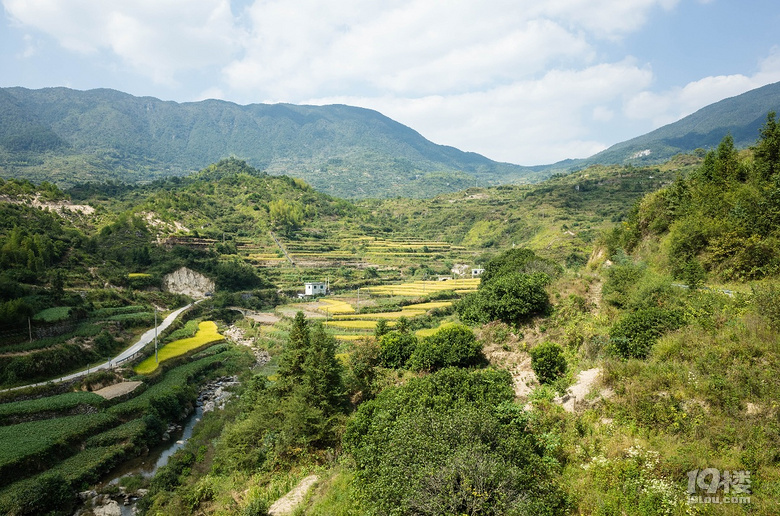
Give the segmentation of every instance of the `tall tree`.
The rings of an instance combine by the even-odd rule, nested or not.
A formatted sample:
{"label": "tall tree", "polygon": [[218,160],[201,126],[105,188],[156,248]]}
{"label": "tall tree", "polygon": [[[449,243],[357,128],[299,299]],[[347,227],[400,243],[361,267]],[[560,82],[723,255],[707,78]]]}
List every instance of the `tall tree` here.
{"label": "tall tree", "polygon": [[780,170],[780,127],[776,120],[776,113],[772,111],[768,113],[766,121],[760,132],[760,138],[757,144],[754,148],[754,168],[760,180],[767,180],[774,175]]}
{"label": "tall tree", "polygon": [[303,312],[299,311],[296,315],[291,329],[289,335],[288,341],[282,352],[277,373],[278,381],[277,379],[276,388],[280,395],[285,395],[290,393],[296,385],[298,385],[304,373],[304,363],[309,346],[309,328]]}

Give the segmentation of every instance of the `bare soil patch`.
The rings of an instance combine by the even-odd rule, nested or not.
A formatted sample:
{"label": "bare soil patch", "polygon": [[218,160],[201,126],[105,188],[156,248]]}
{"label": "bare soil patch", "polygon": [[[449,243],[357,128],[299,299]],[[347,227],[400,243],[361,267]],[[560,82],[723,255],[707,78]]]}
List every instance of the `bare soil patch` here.
{"label": "bare soil patch", "polygon": [[[596,368],[582,371],[578,374],[576,383],[571,386],[563,397],[556,398],[556,401],[561,404],[566,411],[570,412],[574,412],[576,408],[588,405],[589,401],[585,398],[593,391],[594,387],[598,387],[601,368]],[[608,389],[599,390],[599,395],[604,398],[608,398],[612,395],[612,391]]]}
{"label": "bare soil patch", "polygon": [[132,381],[130,382],[123,382],[108,386],[93,392],[103,397],[108,400],[130,393],[144,382],[138,381]]}

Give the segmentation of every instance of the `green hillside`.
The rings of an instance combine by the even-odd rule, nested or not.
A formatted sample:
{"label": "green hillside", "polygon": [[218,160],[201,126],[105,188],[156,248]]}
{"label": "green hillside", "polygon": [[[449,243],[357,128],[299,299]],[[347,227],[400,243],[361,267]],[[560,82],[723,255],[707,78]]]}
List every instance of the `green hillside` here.
{"label": "green hillside", "polygon": [[139,98],[113,90],[76,91],[64,88],[41,89],[7,88],[0,90],[0,175],[52,181],[63,187],[79,182],[113,180],[136,182],[165,177],[186,175],[227,157],[237,157],[270,174],[301,177],[323,192],[342,197],[432,196],[447,191],[457,191],[475,183],[494,184],[534,180],[540,175],[527,168],[492,161],[483,156],[432,143],[413,130],[371,110],[341,105],[322,106],[272,105],[256,104],[244,106],[215,100],[179,104],[148,97]]}
{"label": "green hillside", "polygon": [[[779,324],[780,131],[775,115],[765,116],[758,143],[741,151],[728,136],[706,155],[681,154],[662,164],[594,166],[536,184],[472,188],[427,199],[343,200],[321,193],[303,180],[270,175],[238,159],[225,159],[189,176],[160,179],[145,184],[89,183],[62,190],[50,183],[0,180],[0,315],[7,337],[0,346],[0,385],[54,377],[116,351],[151,324],[154,308],[182,306],[186,299],[161,291],[161,275],[184,265],[215,280],[216,288],[166,340],[192,337],[199,320],[215,320],[222,335],[239,335],[272,360],[251,370],[245,347],[228,343],[171,365],[121,401],[106,403],[49,386],[23,394],[0,394],[5,459],[1,466],[20,475],[0,481],[0,508],[16,514],[73,514],[74,492],[91,488],[110,467],[151,447],[194,397],[202,374],[239,374],[240,384],[226,408],[205,415],[186,444],[154,478],[126,477],[119,484],[142,497],[137,506],[141,514],[267,514],[271,504],[313,474],[314,484],[295,510],[295,514],[585,514],[614,515],[777,514],[780,479],[778,399],[780,395]],[[326,279],[334,293],[319,299],[297,300],[303,281]],[[458,265],[485,267],[481,279],[449,280]],[[46,324],[56,335],[28,339],[29,320]],[[130,368],[92,381],[139,380]],[[712,494],[729,503],[698,503]],[[115,485],[100,491],[117,497]]]}
{"label": "green hillside", "polygon": [[574,160],[552,168],[566,168],[586,166],[592,164],[623,164],[627,163],[642,164],[660,163],[679,153],[691,153],[698,149],[710,150],[715,148],[726,134],[732,134],[736,148],[744,148],[753,144],[768,112],[780,110],[780,82],[755,89],[734,97],[728,98],[705,107],[678,121],[664,126],[649,133],[617,144],[595,155],[583,160]]}

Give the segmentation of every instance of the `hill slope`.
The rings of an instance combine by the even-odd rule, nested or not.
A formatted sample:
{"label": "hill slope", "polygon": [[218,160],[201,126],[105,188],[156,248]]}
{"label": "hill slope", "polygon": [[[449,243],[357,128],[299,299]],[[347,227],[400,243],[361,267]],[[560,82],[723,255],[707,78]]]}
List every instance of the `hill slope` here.
{"label": "hill slope", "polygon": [[232,155],[270,173],[300,176],[321,191],[344,197],[428,196],[473,186],[476,178],[482,185],[521,181],[536,174],[528,168],[495,162],[486,157],[430,142],[415,131],[372,110],[341,105],[321,106],[274,105],[256,104],[244,106],[216,100],[180,104],[103,89],[82,91],[60,88],[40,89],[0,88],[0,171],[3,175],[53,181],[66,186],[82,180],[118,179],[128,181],[140,181],[173,175],[182,175]]}
{"label": "hill slope", "polygon": [[780,111],[780,83],[774,83],[712,104],[676,122],[664,126],[644,135],[619,143],[587,159],[568,162],[566,166],[586,166],[592,164],[623,164],[630,161],[634,163],[660,163],[679,153],[689,153],[698,148],[709,149],[715,148],[726,134],[731,134],[737,147],[743,148],[754,144],[769,111]]}

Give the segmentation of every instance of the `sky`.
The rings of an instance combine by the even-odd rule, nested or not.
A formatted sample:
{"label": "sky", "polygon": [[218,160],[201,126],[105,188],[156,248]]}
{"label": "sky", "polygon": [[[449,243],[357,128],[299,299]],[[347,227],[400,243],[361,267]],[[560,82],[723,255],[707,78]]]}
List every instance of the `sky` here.
{"label": "sky", "polygon": [[491,159],[524,165],[550,164],[566,158],[582,158],[681,118],[709,104],[780,80],[780,4],[772,0],[375,0],[4,0],[0,27],[0,86],[36,88],[63,86],[76,89],[111,88],[135,95],[185,102],[214,98],[240,103],[346,104],[374,109],[410,127],[433,142],[483,154]]}

